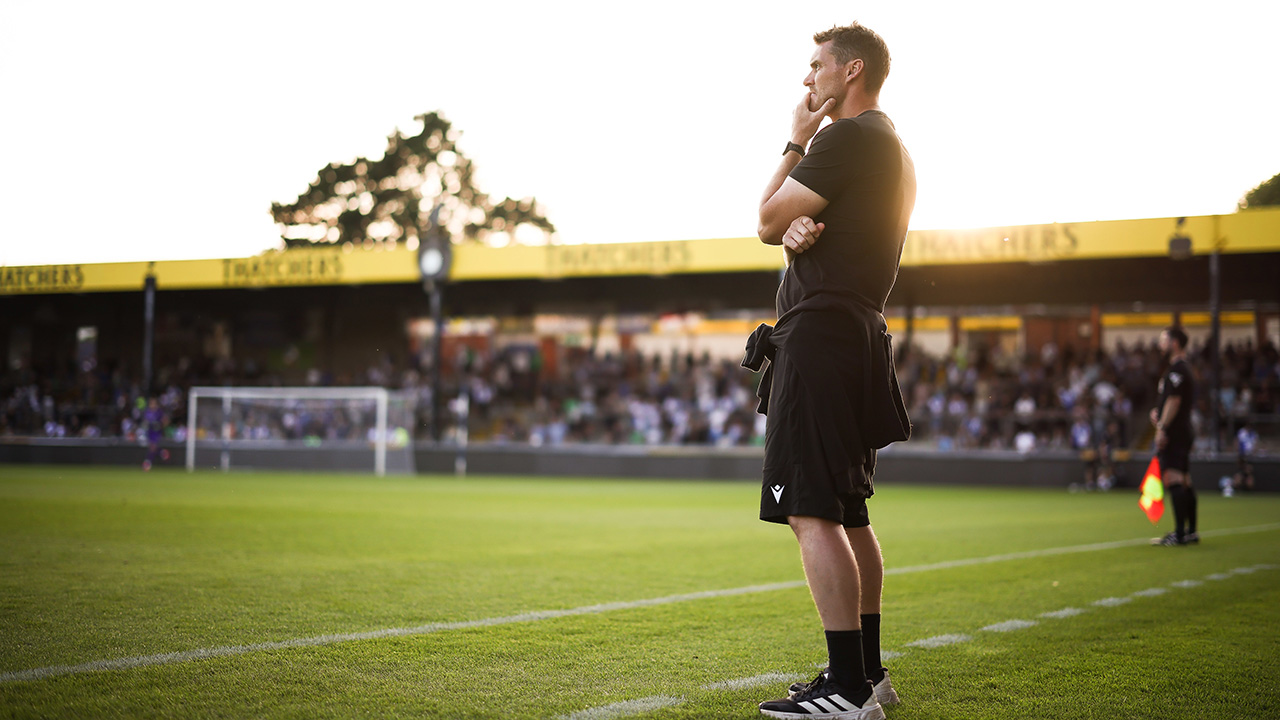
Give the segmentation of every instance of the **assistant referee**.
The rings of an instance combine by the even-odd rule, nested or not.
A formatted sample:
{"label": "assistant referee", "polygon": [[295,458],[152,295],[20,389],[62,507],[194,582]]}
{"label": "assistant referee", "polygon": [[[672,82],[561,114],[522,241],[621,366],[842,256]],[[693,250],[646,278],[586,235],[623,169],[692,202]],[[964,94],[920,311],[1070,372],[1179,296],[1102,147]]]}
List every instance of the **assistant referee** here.
{"label": "assistant referee", "polygon": [[1158,383],[1158,405],[1150,412],[1150,418],[1156,429],[1156,444],[1157,456],[1166,493],[1171,497],[1176,529],[1162,537],[1153,539],[1152,544],[1162,546],[1176,546],[1200,542],[1197,530],[1197,512],[1198,500],[1189,474],[1189,459],[1194,440],[1194,429],[1190,419],[1195,396],[1195,379],[1187,358],[1188,337],[1180,327],[1172,326],[1162,331],[1159,341],[1159,349],[1168,357],[1169,367]]}
{"label": "assistant referee", "polygon": [[[898,701],[880,657],[879,631],[883,560],[867,514],[877,449],[909,436],[909,424],[894,372],[893,355],[882,312],[896,276],[916,193],[915,168],[889,117],[879,108],[879,92],[889,70],[890,56],[882,37],[856,23],[817,33],[804,96],[794,110],[792,132],[783,157],[761,200],[759,236],[764,243],[784,246],[788,264],[776,298],[777,324],[758,328],[749,342],[746,365],[758,367],[764,356],[772,360],[761,386],[762,408],[767,417],[760,518],[790,525],[799,544],[804,572],[825,632],[829,666],[810,683],[793,687],[789,697],[760,704],[761,713],[773,717],[884,718],[880,704]],[[824,117],[833,121],[819,132]]]}

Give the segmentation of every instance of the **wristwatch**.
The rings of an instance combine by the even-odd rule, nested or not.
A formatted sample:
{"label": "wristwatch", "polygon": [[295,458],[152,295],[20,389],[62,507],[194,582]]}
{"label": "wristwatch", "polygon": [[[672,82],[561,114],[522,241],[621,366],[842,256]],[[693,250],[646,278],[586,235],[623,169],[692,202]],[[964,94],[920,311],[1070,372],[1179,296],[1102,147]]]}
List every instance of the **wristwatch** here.
{"label": "wristwatch", "polygon": [[805,148],[801,145],[794,142],[788,141],[783,153],[784,157],[789,152],[795,151],[797,153],[803,158],[805,155]]}

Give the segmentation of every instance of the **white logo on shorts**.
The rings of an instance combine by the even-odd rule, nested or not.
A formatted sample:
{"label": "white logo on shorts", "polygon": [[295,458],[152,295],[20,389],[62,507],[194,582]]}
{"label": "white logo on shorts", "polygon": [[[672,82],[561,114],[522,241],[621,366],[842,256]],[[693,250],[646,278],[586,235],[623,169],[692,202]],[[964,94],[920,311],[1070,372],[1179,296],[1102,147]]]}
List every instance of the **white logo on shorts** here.
{"label": "white logo on shorts", "polygon": [[780,499],[784,489],[784,485],[775,485],[770,488],[775,498],[775,503],[780,503]]}

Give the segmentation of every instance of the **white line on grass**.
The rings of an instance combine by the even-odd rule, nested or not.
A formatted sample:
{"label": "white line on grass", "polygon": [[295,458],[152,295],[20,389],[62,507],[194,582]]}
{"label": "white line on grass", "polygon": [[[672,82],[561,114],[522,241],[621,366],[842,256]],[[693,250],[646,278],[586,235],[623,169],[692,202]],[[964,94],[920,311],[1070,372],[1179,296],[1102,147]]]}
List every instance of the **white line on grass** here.
{"label": "white line on grass", "polygon": [[1057,619],[1062,619],[1082,614],[1087,611],[1085,610],[1073,607],[1068,607],[1060,610],[1041,613],[1039,617]]}
{"label": "white line on grass", "polygon": [[720,690],[735,690],[751,688],[771,684],[793,683],[805,679],[801,676],[792,674],[774,673],[768,673],[749,677],[729,680],[702,685],[703,690],[715,691]]}
{"label": "white line on grass", "polygon": [[995,632],[1008,632],[1032,627],[1038,624],[1034,621],[1019,619],[1014,619],[997,623],[981,628],[982,631]]}
{"label": "white line on grass", "polygon": [[905,643],[909,647],[932,648],[942,647],[948,645],[966,642],[972,639],[971,636],[963,634],[945,634]]}
{"label": "white line on grass", "polygon": [[[560,716],[560,720],[601,720],[638,715],[654,710],[685,703],[684,697],[660,696],[651,696],[584,710]],[[802,676],[780,673],[767,673],[750,677],[734,679],[703,685],[701,689],[709,691],[739,690],[774,684],[792,683],[801,680]]]}
{"label": "white line on grass", "polygon": [[1184,588],[1182,589],[1197,587],[1204,584],[1203,582],[1198,580],[1192,580],[1188,579],[1171,583],[1171,587]]}
{"label": "white line on grass", "polygon": [[[496,626],[664,605],[695,600],[725,597],[805,587],[803,580],[675,595],[640,600],[606,603],[569,609],[536,611],[514,615],[465,621],[432,623],[413,627],[390,628],[365,632],[324,635],[270,642],[208,648],[97,661],[73,665],[63,665],[0,673],[0,683],[37,680],[64,675],[116,670],[193,661],[266,651],[321,646],[346,642],[428,634],[447,631]],[[1148,539],[1125,540],[1036,550],[885,569],[885,575],[910,574],[1009,561],[1115,549],[1146,544]],[[1280,529],[1280,522],[1271,524],[1203,531],[1202,537],[1262,532]],[[1226,579],[1230,575],[1209,575],[1209,579]]]}
{"label": "white line on grass", "polygon": [[[666,696],[652,696],[621,703],[584,710],[570,715],[561,716],[559,720],[594,720],[598,718],[614,718],[642,714],[651,710],[685,703],[685,699]],[[769,673],[707,684],[700,687],[704,691],[737,690],[773,684],[789,683],[799,680],[801,676],[778,673]],[[963,634],[946,634],[906,643],[906,647],[935,648],[971,641],[973,637]],[[1133,597],[1154,597],[1168,592],[1163,588],[1151,588],[1122,598],[1110,597],[1094,602],[1096,606],[1113,607],[1130,602]],[[1019,619],[1013,619],[981,628],[982,631],[1009,632],[1036,626],[1038,622]],[[1082,614],[1087,611],[1069,606],[1061,610],[1042,613],[1040,617],[1062,619]],[[1270,565],[1256,565],[1249,568],[1238,568],[1229,572],[1225,577],[1274,568]],[[881,652],[882,661],[904,656],[903,652],[886,650]],[[1180,581],[1171,584],[1176,587],[1190,588],[1203,584],[1195,581]],[[818,663],[814,667],[825,667],[825,663]]]}
{"label": "white line on grass", "polygon": [[626,717],[680,704],[684,702],[683,698],[667,696],[653,696],[587,709],[562,717],[566,720],[606,720],[611,718]]}

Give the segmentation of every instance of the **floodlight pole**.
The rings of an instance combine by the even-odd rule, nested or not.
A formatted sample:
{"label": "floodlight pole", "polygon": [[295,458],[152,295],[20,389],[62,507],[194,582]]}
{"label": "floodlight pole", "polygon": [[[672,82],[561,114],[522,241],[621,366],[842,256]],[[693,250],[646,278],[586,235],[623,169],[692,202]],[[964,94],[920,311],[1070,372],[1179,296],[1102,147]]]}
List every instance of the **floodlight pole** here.
{"label": "floodlight pole", "polygon": [[433,441],[438,443],[442,438],[441,430],[443,389],[442,384],[442,370],[444,322],[442,307],[442,283],[428,278],[424,283],[424,288],[429,296],[431,313],[434,330],[432,340],[432,367],[431,434]]}
{"label": "floodlight pole", "polygon": [[421,233],[422,238],[418,250],[418,263],[425,290],[429,297],[434,328],[433,339],[431,434],[434,442],[439,443],[442,438],[441,426],[442,412],[442,371],[444,323],[442,304],[442,293],[449,276],[451,259],[450,240],[440,221],[441,204],[437,204],[430,213],[425,231]]}
{"label": "floodlight pole", "polygon": [[1215,215],[1214,225],[1213,249],[1209,258],[1211,331],[1210,336],[1210,425],[1213,441],[1214,454],[1222,452],[1221,433],[1221,418],[1222,410],[1220,406],[1221,360],[1220,345],[1221,285],[1220,254],[1221,242],[1218,233],[1218,219]]}

